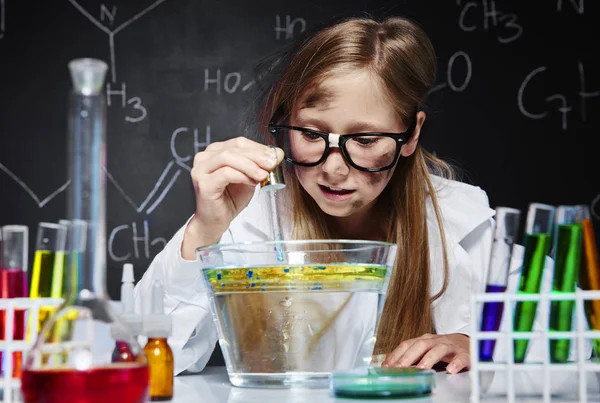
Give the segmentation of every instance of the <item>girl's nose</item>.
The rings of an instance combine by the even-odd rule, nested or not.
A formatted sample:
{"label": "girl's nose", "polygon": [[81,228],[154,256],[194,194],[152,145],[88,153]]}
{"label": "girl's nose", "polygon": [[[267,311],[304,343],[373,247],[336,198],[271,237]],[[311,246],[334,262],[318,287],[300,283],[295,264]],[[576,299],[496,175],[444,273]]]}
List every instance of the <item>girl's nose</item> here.
{"label": "girl's nose", "polygon": [[331,175],[345,176],[349,173],[350,169],[342,154],[340,149],[337,147],[333,148],[330,148],[329,153],[325,161],[323,162],[322,167],[323,171]]}

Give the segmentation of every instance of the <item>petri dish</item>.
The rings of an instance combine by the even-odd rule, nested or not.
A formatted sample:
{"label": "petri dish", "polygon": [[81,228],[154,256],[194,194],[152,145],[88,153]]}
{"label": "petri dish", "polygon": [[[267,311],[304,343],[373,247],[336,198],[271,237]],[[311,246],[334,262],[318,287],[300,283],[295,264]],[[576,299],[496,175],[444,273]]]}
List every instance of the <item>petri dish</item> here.
{"label": "petri dish", "polygon": [[344,371],[337,371],[332,373],[330,380],[330,389],[337,397],[360,398],[424,397],[430,395],[435,385],[435,371],[415,368],[410,367],[406,368],[363,368],[365,367]]}

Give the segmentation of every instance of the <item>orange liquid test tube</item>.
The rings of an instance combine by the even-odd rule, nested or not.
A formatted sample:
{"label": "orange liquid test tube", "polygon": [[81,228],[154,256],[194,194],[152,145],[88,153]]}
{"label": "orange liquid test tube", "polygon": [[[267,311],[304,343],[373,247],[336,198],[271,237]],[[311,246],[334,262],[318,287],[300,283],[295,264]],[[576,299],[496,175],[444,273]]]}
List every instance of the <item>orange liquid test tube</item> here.
{"label": "orange liquid test tube", "polygon": [[[586,218],[581,221],[583,242],[583,249],[581,257],[581,261],[579,277],[580,287],[584,290],[589,290],[600,291],[600,266],[598,260],[598,251],[597,251],[593,225],[590,219]],[[600,300],[591,300],[585,302],[585,310],[589,325],[592,330],[600,330]],[[593,344],[596,356],[600,358],[600,339],[594,339]]]}

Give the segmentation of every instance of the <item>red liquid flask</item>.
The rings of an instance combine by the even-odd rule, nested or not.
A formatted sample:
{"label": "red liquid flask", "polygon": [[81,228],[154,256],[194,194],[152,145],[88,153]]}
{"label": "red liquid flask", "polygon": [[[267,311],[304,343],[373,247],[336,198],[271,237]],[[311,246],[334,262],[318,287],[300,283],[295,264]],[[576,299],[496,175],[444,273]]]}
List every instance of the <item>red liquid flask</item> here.
{"label": "red liquid flask", "polygon": [[76,402],[96,403],[121,402],[142,403],[148,401],[148,369],[147,365],[129,364],[125,363],[104,368],[96,368],[87,371],[65,370],[58,370],[24,371],[21,381],[29,386],[23,389],[23,397],[25,402],[36,402],[53,403]]}

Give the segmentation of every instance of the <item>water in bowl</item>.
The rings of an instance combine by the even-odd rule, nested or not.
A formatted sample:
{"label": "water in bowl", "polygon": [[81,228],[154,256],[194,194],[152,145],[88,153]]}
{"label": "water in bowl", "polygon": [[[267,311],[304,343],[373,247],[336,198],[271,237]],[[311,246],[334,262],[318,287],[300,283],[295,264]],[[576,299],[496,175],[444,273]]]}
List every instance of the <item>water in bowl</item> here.
{"label": "water in bowl", "polygon": [[369,365],[373,351],[377,321],[385,300],[381,292],[388,268],[383,265],[348,264],[314,265],[292,265],[247,267],[225,267],[205,269],[205,276],[212,289],[211,305],[231,383],[236,386],[251,387],[328,387],[330,372]]}

